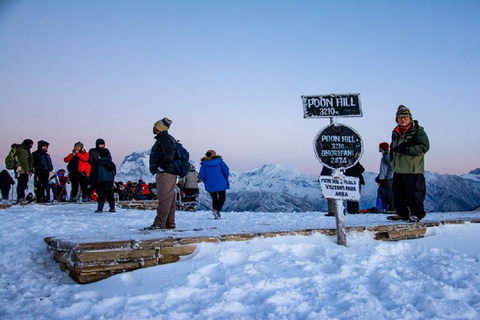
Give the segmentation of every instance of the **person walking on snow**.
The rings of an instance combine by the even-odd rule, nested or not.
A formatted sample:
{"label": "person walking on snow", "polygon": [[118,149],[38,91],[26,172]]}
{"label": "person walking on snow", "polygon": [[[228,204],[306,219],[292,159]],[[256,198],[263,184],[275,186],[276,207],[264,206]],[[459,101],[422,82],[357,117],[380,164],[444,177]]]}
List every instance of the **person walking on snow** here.
{"label": "person walking on snow", "polygon": [[390,155],[394,172],[393,182],[394,204],[397,214],[386,218],[390,220],[409,220],[413,222],[417,222],[423,219],[426,214],[424,207],[424,202],[426,194],[426,186],[424,174],[424,170],[425,155],[428,151],[430,147],[428,137],[423,127],[419,125],[417,120],[412,120],[412,115],[409,109],[403,105],[399,105],[396,114],[396,120],[397,124],[392,133],[391,151]]}
{"label": "person walking on snow", "polygon": [[217,155],[214,150],[208,150],[205,155],[201,160],[201,166],[199,174],[200,179],[203,181],[205,188],[210,194],[212,199],[212,208],[214,219],[221,219],[221,211],[226,200],[226,190],[230,187],[229,178],[229,168],[220,155]]}

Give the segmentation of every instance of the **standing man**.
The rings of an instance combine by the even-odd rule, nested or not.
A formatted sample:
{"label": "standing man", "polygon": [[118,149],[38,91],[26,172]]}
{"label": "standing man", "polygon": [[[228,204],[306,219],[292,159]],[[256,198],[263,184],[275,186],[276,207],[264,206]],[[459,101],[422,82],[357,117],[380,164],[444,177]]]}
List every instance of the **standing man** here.
{"label": "standing man", "polygon": [[424,218],[426,214],[424,207],[424,201],[426,194],[426,186],[424,174],[424,158],[425,154],[429,149],[429,140],[424,128],[420,126],[416,120],[412,120],[412,115],[409,109],[402,104],[397,108],[396,119],[397,125],[392,132],[391,153],[392,164],[394,172],[393,182],[394,204],[397,214],[386,218],[390,220],[409,220],[412,222],[417,222]]}
{"label": "standing man", "polygon": [[45,141],[39,140],[37,150],[32,153],[33,160],[34,174],[34,189],[36,197],[36,202],[41,203],[45,202],[46,198],[46,193],[49,180],[50,172],[53,171],[53,166],[51,158],[48,152],[49,143]]}
{"label": "standing man", "polygon": [[30,139],[25,139],[17,148],[15,155],[16,159],[17,168],[15,169],[17,181],[17,203],[21,203],[25,201],[25,192],[28,188],[28,182],[30,177],[33,173],[33,159],[30,150],[33,146],[34,142]]}
{"label": "standing man", "polygon": [[[391,213],[394,211],[393,196],[393,188],[392,190],[393,182],[393,176],[394,174],[390,159],[389,151],[390,147],[387,142],[383,142],[379,144],[379,152],[381,152],[382,156],[379,169],[378,182],[380,186],[384,191],[384,197],[383,201],[385,210]],[[381,210],[381,208],[377,208],[377,210]]]}
{"label": "standing man", "polygon": [[146,229],[154,230],[155,229],[173,229],[176,227],[175,222],[175,190],[177,177],[177,173],[174,165],[176,141],[168,132],[172,121],[166,117],[154,123],[153,131],[156,141],[151,149],[149,164],[149,169],[151,173],[155,175],[155,179],[157,188],[157,197],[158,199],[157,214],[152,225]]}
{"label": "standing man", "polygon": [[[91,148],[88,153],[89,154],[89,158],[88,160],[92,169],[95,164],[101,158],[100,153],[103,151],[111,162],[112,158],[110,152],[105,146],[105,140],[100,138],[98,139],[97,139],[95,144],[95,148]],[[88,186],[88,194],[91,195],[95,189],[94,185],[95,185],[96,181],[89,179]]]}

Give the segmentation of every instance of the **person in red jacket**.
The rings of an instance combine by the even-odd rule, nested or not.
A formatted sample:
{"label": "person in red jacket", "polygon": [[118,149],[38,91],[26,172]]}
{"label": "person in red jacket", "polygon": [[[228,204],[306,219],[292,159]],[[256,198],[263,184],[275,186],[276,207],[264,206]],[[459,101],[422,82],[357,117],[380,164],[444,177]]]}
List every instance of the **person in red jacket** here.
{"label": "person in red jacket", "polygon": [[80,186],[82,193],[82,201],[86,202],[90,201],[88,183],[88,178],[90,175],[91,166],[89,163],[89,153],[84,150],[84,144],[80,142],[75,143],[73,151],[63,159],[67,163],[68,163],[67,167],[68,173],[68,177],[71,183],[71,188],[70,201],[75,202],[77,201],[77,197],[79,186]]}

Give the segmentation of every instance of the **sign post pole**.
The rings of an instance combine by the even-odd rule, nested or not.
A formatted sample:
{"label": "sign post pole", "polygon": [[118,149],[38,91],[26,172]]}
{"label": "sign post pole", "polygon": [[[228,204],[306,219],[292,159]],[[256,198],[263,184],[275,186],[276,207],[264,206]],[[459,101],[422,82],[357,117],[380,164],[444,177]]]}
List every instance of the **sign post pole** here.
{"label": "sign post pole", "polygon": [[330,169],[334,170],[331,176],[320,176],[320,182],[323,195],[326,199],[335,199],[335,215],[337,235],[337,244],[347,246],[344,209],[343,200],[360,200],[360,187],[358,178],[344,176],[343,171],[357,164],[363,152],[363,144],[360,135],[353,129],[347,126],[340,124],[336,121],[338,116],[347,117],[361,117],[362,113],[359,94],[331,94],[329,95],[302,96],[304,111],[304,118],[330,118],[330,125],[322,129],[317,135],[314,141],[314,149],[318,159],[323,165]]}
{"label": "sign post pole", "polygon": [[337,244],[345,246],[347,246],[346,233],[345,217],[344,213],[344,209],[343,200],[339,199],[335,199],[335,212],[337,240]]}

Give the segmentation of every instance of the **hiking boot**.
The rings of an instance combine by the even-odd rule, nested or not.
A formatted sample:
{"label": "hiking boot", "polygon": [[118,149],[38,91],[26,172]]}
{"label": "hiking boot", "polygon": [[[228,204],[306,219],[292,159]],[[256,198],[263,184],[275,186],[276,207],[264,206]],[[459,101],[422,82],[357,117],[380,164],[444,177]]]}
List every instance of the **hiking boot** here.
{"label": "hiking boot", "polygon": [[410,220],[408,221],[413,222],[420,222],[421,218],[418,217],[414,215],[411,215],[410,218]]}
{"label": "hiking boot", "polygon": [[404,217],[397,214],[398,215],[389,216],[388,215],[387,220],[400,221],[406,221],[411,220],[407,217]]}
{"label": "hiking boot", "polygon": [[215,209],[213,211],[214,219],[221,219],[221,215],[219,211]]}
{"label": "hiking boot", "polygon": [[96,210],[95,213],[102,213],[102,210]]}
{"label": "hiking boot", "polygon": [[326,216],[335,216],[335,214],[331,212],[330,212],[326,214],[324,215]]}
{"label": "hiking boot", "polygon": [[144,230],[163,230],[166,229],[159,226],[153,225],[152,225],[143,229]]}
{"label": "hiking boot", "polygon": [[108,212],[115,213],[116,212],[115,208],[110,208]]}

